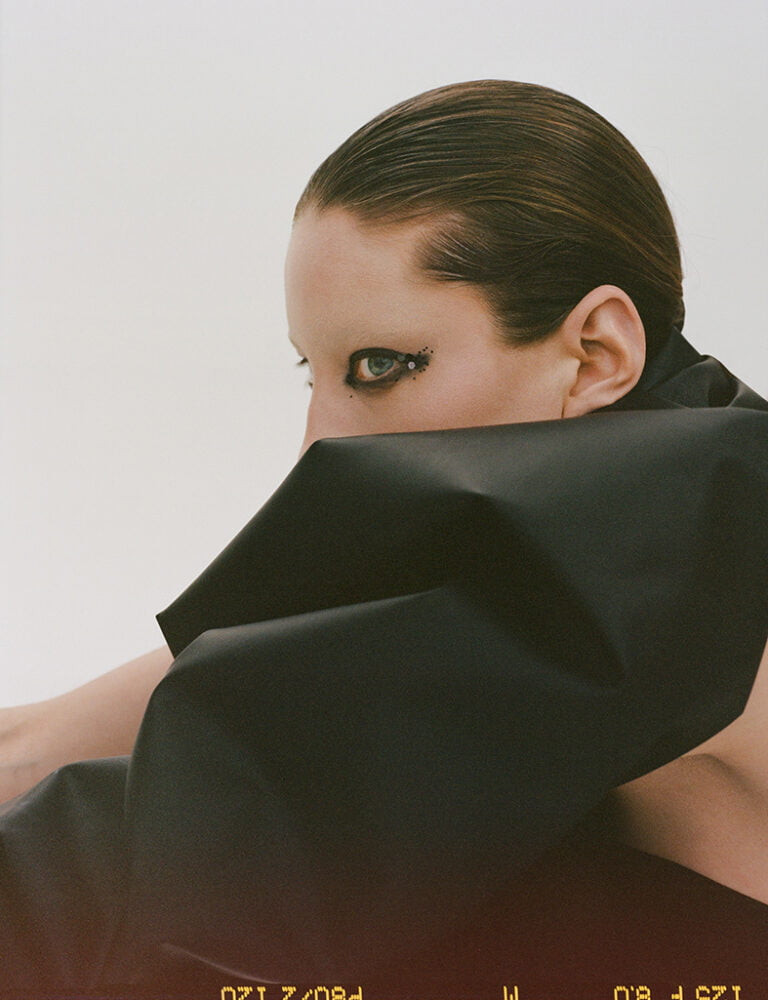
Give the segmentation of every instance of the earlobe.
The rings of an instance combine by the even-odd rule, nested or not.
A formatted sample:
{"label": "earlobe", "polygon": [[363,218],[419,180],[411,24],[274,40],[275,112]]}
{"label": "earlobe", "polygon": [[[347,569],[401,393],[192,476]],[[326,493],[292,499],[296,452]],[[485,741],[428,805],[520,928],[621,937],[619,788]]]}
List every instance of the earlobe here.
{"label": "earlobe", "polygon": [[630,391],[640,378],[645,363],[645,335],[642,321],[633,302],[625,292],[616,286],[602,285],[588,293],[571,312],[561,326],[560,333],[574,363],[573,374],[564,397],[562,415],[568,417],[583,415],[613,403]]}

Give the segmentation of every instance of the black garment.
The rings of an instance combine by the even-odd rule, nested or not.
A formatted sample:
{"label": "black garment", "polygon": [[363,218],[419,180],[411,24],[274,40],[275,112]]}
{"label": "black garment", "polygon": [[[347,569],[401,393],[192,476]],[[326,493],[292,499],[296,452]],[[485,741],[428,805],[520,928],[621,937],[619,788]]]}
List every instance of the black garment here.
{"label": "black garment", "polygon": [[[686,926],[688,956],[701,961],[702,981],[726,964],[734,973],[765,953],[768,908],[658,859],[577,840],[569,833],[609,789],[685,753],[737,717],[747,699],[768,631],[768,404],[675,334],[635,391],[610,411],[568,421],[335,440],[315,444],[267,505],[159,621],[178,660],[152,697],[132,758],[67,767],[10,807],[0,828],[0,944],[6,987],[127,989],[210,996],[228,982],[359,983],[394,996],[485,989],[496,997],[509,975],[585,985],[579,997],[626,969],[627,977],[674,976],[680,967],[679,930],[664,921],[679,890],[698,902]],[[700,908],[715,898],[746,935],[745,953],[713,957]],[[614,890],[626,877],[633,886],[625,913]],[[614,924],[634,928],[624,949]],[[658,895],[645,873],[665,872]],[[596,934],[619,943],[595,953]]]}

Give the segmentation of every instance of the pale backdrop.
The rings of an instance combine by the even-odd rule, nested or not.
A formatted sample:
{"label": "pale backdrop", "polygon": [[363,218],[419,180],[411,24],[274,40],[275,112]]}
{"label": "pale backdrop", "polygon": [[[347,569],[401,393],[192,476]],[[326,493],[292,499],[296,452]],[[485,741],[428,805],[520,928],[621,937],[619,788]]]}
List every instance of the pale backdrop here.
{"label": "pale backdrop", "polygon": [[292,465],[301,435],[306,392],[286,340],[280,275],[293,205],[312,168],[356,127],[395,101],[440,84],[480,77],[512,78],[552,85],[585,100],[625,132],[656,171],[670,200],[684,246],[689,339],[768,393],[766,132],[768,16],[763,0],[658,2],[451,0],[293,3],[282,0],[6,0],[2,8],[2,262],[2,594],[0,703],[52,695],[161,643],[153,616],[187,584],[270,494]]}

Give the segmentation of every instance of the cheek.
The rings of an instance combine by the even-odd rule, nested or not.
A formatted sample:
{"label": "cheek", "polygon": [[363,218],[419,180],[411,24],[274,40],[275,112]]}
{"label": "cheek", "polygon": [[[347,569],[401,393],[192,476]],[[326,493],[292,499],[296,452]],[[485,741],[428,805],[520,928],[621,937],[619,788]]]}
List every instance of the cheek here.
{"label": "cheek", "polygon": [[556,351],[548,343],[521,350],[513,355],[505,355],[494,368],[490,380],[493,387],[494,409],[511,423],[538,420],[560,419],[563,414],[565,378],[567,373]]}
{"label": "cheek", "polygon": [[511,423],[560,418],[562,414],[562,399],[553,378],[539,371],[533,372],[510,370],[510,366],[501,364],[490,365],[470,378],[464,373],[443,379],[440,385],[435,384],[431,392],[424,392],[423,402],[430,407],[424,415],[431,418],[435,426],[466,426]]}

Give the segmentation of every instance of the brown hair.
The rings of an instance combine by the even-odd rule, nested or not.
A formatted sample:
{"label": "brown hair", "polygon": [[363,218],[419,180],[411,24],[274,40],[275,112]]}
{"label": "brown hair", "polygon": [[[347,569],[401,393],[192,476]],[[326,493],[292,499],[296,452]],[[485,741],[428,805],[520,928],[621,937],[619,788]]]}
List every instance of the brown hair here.
{"label": "brown hair", "polygon": [[437,88],[396,105],[358,130],[322,163],[311,178],[298,203],[296,217],[306,208],[344,207],[372,225],[436,216],[420,249],[416,263],[439,280],[467,282],[481,287],[511,343],[533,342],[551,334],[586,293],[602,284],[618,285],[631,297],[644,324],[649,357],[684,316],[679,246],[672,217],[659,185],[641,156],[620,132],[588,106],[555,90],[531,84],[486,79]]}

